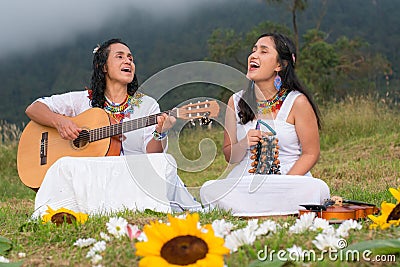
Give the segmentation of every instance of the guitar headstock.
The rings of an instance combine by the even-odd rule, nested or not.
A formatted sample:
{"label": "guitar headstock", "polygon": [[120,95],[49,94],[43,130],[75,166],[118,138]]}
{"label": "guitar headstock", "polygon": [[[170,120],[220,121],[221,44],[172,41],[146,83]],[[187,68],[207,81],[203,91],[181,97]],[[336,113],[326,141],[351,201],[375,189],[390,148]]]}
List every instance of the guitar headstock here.
{"label": "guitar headstock", "polygon": [[207,100],[205,101],[194,103],[190,103],[178,108],[177,109],[177,117],[184,120],[189,120],[200,119],[203,124],[206,124],[210,122],[210,118],[214,118],[218,116],[220,109],[218,103],[214,100],[211,101]]}

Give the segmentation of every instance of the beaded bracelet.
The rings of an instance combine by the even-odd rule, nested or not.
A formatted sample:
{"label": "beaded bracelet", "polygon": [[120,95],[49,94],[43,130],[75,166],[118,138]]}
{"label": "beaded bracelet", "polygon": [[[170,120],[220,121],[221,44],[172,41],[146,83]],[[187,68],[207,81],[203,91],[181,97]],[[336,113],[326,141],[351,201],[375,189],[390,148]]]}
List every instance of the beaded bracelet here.
{"label": "beaded bracelet", "polygon": [[152,134],[153,134],[153,139],[157,141],[160,141],[166,138],[168,133],[168,131],[160,133],[155,130]]}

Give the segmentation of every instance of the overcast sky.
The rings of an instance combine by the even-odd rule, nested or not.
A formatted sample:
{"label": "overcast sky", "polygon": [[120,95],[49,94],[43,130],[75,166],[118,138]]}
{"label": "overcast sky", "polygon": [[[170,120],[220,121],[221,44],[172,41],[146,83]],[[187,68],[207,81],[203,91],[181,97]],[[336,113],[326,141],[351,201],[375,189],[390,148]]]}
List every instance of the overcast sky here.
{"label": "overcast sky", "polygon": [[105,22],[109,21],[112,17],[125,15],[127,11],[130,7],[135,7],[146,11],[155,16],[175,16],[195,11],[196,7],[229,0],[115,0],[1,0],[0,7],[0,57],[18,52],[24,52],[44,46],[53,45],[57,45],[73,38],[82,33],[99,29]]}

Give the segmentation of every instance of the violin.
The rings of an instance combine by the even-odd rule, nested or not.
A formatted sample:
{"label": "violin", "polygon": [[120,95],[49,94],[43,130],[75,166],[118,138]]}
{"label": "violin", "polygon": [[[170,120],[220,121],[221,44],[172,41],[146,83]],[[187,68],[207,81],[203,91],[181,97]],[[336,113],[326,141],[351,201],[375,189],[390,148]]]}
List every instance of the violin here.
{"label": "violin", "polygon": [[306,209],[299,210],[299,216],[309,212],[315,212],[317,217],[325,219],[333,223],[340,223],[343,221],[351,219],[355,220],[359,220],[364,219],[371,215],[378,214],[379,210],[374,204],[358,201],[346,200],[338,196],[334,196],[321,205],[299,205]]}

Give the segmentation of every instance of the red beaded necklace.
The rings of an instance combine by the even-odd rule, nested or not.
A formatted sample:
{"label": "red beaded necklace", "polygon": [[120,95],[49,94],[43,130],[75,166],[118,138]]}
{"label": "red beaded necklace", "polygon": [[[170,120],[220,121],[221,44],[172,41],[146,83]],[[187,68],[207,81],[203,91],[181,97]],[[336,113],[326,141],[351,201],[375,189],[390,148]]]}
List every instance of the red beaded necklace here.
{"label": "red beaded necklace", "polygon": [[120,121],[126,117],[129,117],[130,114],[133,113],[133,109],[131,103],[133,97],[127,94],[125,100],[121,103],[117,104],[107,99],[106,100],[104,104],[104,110],[108,113],[115,119],[119,122]]}
{"label": "red beaded necklace", "polygon": [[[139,107],[139,106],[142,102],[142,97],[145,95],[139,92],[137,92],[132,96],[127,94],[125,100],[121,103],[117,104],[107,99],[104,103],[104,110],[118,122],[119,122],[125,118],[129,118],[132,113],[133,115],[134,111],[134,107]],[[93,91],[89,89],[88,90],[88,98],[92,100]]]}
{"label": "red beaded necklace", "polygon": [[278,111],[281,107],[288,93],[287,89],[282,89],[275,94],[275,96],[270,99],[257,101],[257,112],[259,115],[263,114],[267,114],[273,112]]}

